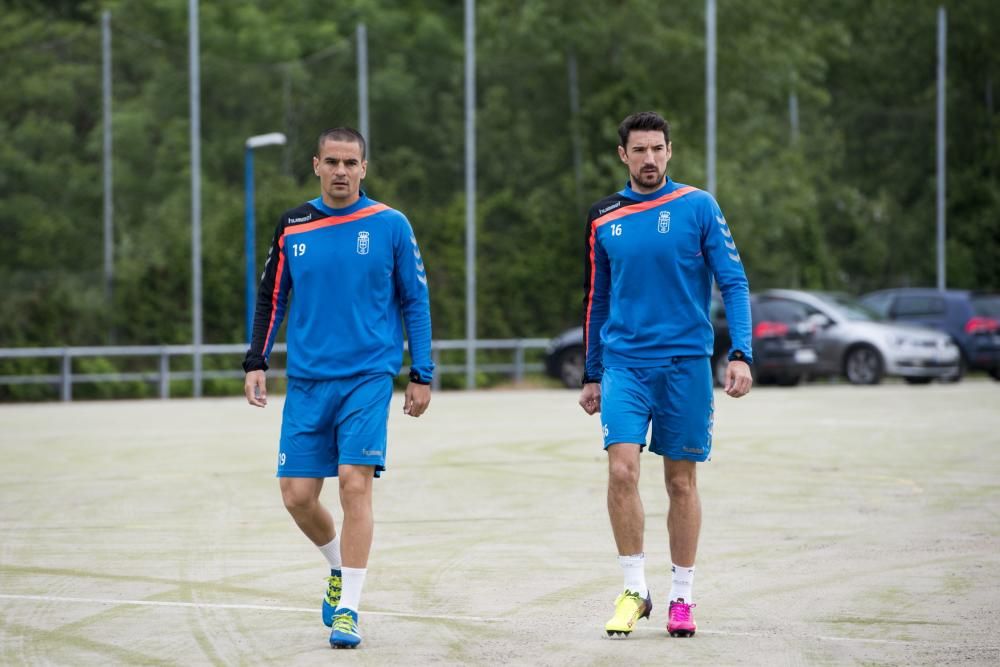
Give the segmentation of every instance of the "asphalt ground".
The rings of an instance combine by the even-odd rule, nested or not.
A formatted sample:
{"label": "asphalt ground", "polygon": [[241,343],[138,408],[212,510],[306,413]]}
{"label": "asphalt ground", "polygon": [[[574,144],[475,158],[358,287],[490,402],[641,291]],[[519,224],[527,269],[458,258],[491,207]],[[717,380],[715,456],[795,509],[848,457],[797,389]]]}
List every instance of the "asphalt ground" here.
{"label": "asphalt ground", "polygon": [[[641,486],[646,509],[647,577],[654,596],[654,613],[626,640],[611,640],[602,631],[622,582],[605,507],[606,466],[597,418],[586,416],[566,389],[437,393],[423,418],[404,417],[396,394],[390,421],[389,469],[376,484],[376,534],[360,615],[365,642],[356,651],[332,651],[318,613],[325,573],[322,557],[296,529],[280,503],[274,471],[282,397],[260,411],[236,399],[0,405],[0,664],[114,664],[643,665],[833,665],[1000,664],[1000,383],[975,379],[954,385],[859,387],[821,384],[788,389],[760,388],[738,401],[717,393],[713,461],[698,467],[704,519],[694,590],[698,631],[692,639],[671,639],[665,633],[669,561],[665,528],[666,502],[659,457],[644,453]],[[336,506],[335,486],[329,483],[324,498]]]}

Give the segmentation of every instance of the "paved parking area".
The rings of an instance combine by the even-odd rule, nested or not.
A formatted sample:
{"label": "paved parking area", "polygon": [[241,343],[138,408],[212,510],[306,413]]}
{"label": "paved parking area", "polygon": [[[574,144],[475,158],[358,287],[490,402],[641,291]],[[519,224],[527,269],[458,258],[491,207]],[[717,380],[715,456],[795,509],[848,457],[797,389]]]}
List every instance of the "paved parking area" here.
{"label": "paved parking area", "polygon": [[417,420],[403,417],[397,395],[390,423],[389,470],[376,484],[376,541],[362,604],[363,648],[332,654],[318,612],[324,574],[320,555],[301,537],[281,506],[273,471],[282,400],[256,411],[237,399],[118,402],[0,406],[0,664],[312,664],[333,659],[358,664],[751,664],[1000,664],[1000,383],[978,380],[951,385],[861,387],[816,384],[792,389],[760,388],[739,401],[717,394],[714,460],[699,469],[705,517],[695,588],[699,633],[691,640],[669,639],[664,630],[669,583],[662,468],[654,455],[644,454],[642,486],[647,514],[647,573],[654,596],[654,613],[628,640],[609,640],[602,631],[621,581],[604,505],[605,457],[599,446],[597,419],[584,416],[570,390],[437,393],[427,414]]}

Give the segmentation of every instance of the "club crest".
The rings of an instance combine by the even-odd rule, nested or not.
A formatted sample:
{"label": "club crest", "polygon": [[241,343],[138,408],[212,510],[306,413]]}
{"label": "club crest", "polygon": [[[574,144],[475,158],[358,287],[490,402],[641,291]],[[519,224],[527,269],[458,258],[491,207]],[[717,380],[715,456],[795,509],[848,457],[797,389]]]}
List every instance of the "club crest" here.
{"label": "club crest", "polygon": [[364,255],[368,254],[370,245],[369,232],[367,231],[359,231],[357,239],[357,254]]}
{"label": "club crest", "polygon": [[670,230],[670,211],[660,211],[658,218],[657,229],[659,233],[664,234],[668,233]]}

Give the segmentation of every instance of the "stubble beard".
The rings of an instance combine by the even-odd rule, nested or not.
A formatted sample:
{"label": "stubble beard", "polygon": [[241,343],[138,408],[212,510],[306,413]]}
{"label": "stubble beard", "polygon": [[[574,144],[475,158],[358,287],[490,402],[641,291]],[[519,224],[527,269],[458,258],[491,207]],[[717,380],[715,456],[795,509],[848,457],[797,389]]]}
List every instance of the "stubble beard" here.
{"label": "stubble beard", "polygon": [[666,168],[662,171],[641,171],[636,174],[632,174],[633,180],[636,183],[645,188],[655,188],[663,183],[666,175]]}
{"label": "stubble beard", "polygon": [[352,189],[350,183],[335,183],[331,181],[327,190],[330,197],[335,198],[349,198],[352,193]]}

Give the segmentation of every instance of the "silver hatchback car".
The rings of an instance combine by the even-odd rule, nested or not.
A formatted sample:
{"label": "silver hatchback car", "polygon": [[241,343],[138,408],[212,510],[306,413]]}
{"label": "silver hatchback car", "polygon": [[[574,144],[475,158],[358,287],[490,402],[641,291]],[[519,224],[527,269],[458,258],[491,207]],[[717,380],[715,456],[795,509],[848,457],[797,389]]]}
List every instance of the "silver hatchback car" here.
{"label": "silver hatchback car", "polygon": [[960,353],[949,336],[934,330],[918,326],[881,322],[875,314],[848,296],[839,294],[775,289],[759,294],[760,300],[791,301],[808,307],[809,318],[817,327],[815,343],[819,359],[815,371],[816,375],[842,375],[853,384],[878,384],[886,375],[903,377],[907,383],[924,384],[936,379],[957,379],[960,375]]}

